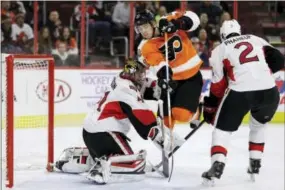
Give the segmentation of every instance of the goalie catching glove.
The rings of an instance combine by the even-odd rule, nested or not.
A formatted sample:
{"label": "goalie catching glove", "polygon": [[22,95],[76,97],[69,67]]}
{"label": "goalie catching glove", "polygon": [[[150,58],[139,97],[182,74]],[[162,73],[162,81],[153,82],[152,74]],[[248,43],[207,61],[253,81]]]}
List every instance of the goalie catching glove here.
{"label": "goalie catching glove", "polygon": [[[181,146],[185,141],[186,140],[180,137],[175,133],[173,131],[173,146],[171,145],[172,143],[171,141],[170,130],[168,127],[164,126],[164,136],[160,126],[154,126],[156,127],[152,127],[148,135],[148,136],[153,142],[160,150],[164,149],[167,155],[177,146]],[[171,148],[172,146],[172,150]]]}

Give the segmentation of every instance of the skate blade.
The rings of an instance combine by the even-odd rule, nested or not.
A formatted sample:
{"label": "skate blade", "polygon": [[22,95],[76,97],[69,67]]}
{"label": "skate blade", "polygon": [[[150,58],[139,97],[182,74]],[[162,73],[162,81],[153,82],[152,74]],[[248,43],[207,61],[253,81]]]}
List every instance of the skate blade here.
{"label": "skate blade", "polygon": [[250,181],[255,182],[255,174],[249,174],[250,180]]}
{"label": "skate blade", "polygon": [[204,178],[203,177],[202,185],[206,186],[207,187],[211,187],[215,186],[215,182],[216,178],[214,177],[210,178],[212,179]]}
{"label": "skate blade", "polygon": [[247,173],[249,174],[250,180],[250,181],[255,182],[256,180],[256,175],[258,174],[252,173],[251,174],[250,168],[248,168]]}

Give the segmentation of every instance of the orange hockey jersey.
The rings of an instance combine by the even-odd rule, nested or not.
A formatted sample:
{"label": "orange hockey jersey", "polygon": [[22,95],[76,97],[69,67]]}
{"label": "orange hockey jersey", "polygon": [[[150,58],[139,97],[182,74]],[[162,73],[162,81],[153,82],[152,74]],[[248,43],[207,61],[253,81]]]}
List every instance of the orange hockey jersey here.
{"label": "orange hockey jersey", "polygon": [[[196,74],[199,70],[202,64],[202,61],[193,46],[192,43],[187,34],[185,30],[179,30],[172,34],[168,34],[168,55],[169,65],[173,72],[173,80],[184,80],[189,78]],[[166,64],[164,52],[165,52],[165,39],[162,35],[162,37],[155,37],[151,39],[146,40],[142,40],[138,48],[138,52],[139,60],[151,66],[157,66],[157,71]],[[196,27],[192,27],[191,31],[195,30],[199,24],[195,23]],[[196,15],[195,13],[191,12],[192,13]]]}

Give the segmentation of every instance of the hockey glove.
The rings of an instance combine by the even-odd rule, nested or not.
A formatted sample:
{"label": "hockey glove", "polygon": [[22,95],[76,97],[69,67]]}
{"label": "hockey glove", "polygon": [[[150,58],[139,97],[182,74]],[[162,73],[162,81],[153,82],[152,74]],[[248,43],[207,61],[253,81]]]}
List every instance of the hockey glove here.
{"label": "hockey glove", "polygon": [[203,112],[204,119],[207,123],[212,124],[214,123],[215,116],[218,108],[219,103],[219,99],[213,95],[211,93],[209,97],[204,97]]}
{"label": "hockey glove", "polygon": [[156,147],[160,149],[160,150],[164,149],[168,155],[171,151],[171,146],[173,149],[177,146],[181,146],[185,141],[186,140],[182,138],[175,133],[173,131],[173,148],[171,144],[170,131],[165,125],[164,128],[164,140],[163,137],[162,131],[160,126],[155,126],[157,127],[154,127],[150,130],[149,135],[148,137],[152,140]]}
{"label": "hockey glove", "polygon": [[169,80],[168,83],[166,79],[158,79],[158,85],[161,89],[162,93],[165,92],[169,91],[169,93],[172,93],[173,91],[177,86],[177,82],[172,80]]}
{"label": "hockey glove", "polygon": [[159,21],[159,29],[161,33],[170,33],[170,34],[175,32],[177,31],[177,27],[175,26],[173,22],[167,20],[167,18],[161,18]]}
{"label": "hockey glove", "polygon": [[[166,94],[168,90],[171,93],[177,86],[177,82],[173,80],[172,81],[172,77],[173,73],[171,68],[167,66],[163,66],[157,73],[157,79],[158,77],[157,84],[160,89],[161,87],[161,92],[162,96]],[[166,80],[166,74],[168,68],[169,76],[169,81]]]}

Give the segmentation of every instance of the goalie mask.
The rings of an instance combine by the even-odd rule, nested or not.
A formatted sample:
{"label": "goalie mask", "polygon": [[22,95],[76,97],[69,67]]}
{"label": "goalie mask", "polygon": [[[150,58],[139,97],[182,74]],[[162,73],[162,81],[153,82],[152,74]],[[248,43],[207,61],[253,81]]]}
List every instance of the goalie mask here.
{"label": "goalie mask", "polygon": [[147,66],[144,64],[140,62],[136,59],[129,58],[126,62],[124,67],[122,75],[123,77],[128,79],[135,83],[137,85],[141,85],[145,79],[146,77],[146,72]]}

